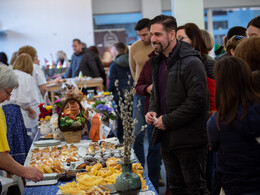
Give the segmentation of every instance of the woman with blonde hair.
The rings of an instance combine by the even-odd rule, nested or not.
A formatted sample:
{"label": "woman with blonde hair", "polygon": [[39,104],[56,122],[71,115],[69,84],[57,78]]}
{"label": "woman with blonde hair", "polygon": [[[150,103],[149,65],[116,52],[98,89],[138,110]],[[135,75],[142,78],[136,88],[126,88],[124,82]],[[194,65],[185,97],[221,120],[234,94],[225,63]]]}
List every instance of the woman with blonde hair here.
{"label": "woman with blonde hair", "polygon": [[[37,52],[35,48],[31,46],[24,46],[20,48],[19,47],[18,55],[23,54],[28,54],[31,56],[33,63],[33,70],[32,74],[34,81],[35,89],[36,93],[35,96],[34,101],[30,103],[30,105],[36,112],[38,116],[40,114],[38,106],[40,103],[44,103],[44,98],[46,94],[47,89],[46,80],[43,72],[40,68],[40,66],[36,64],[37,62]],[[36,120],[31,120],[31,124],[32,126],[31,130],[32,136],[31,134],[32,139],[33,139],[38,129],[38,121]]]}
{"label": "woman with blonde hair", "polygon": [[244,195],[248,194],[253,195],[260,194],[260,139],[260,94],[256,92],[252,85],[252,77],[250,69],[246,62],[239,58],[235,57],[225,57],[217,62],[215,66],[214,73],[216,85],[215,102],[218,111],[212,115],[207,124],[209,141],[213,150],[217,152],[216,161],[216,171],[219,177],[220,177],[221,185],[224,189],[226,195],[233,194],[239,194]]}
{"label": "woman with blonde hair", "polygon": [[11,60],[9,65],[13,66],[13,65],[15,61],[18,56],[18,51],[15,51],[12,55]]}
{"label": "woman with blonde hair", "polygon": [[14,159],[22,164],[23,164],[27,153],[31,144],[31,140],[27,134],[27,128],[30,132],[31,124],[29,118],[36,118],[36,112],[30,107],[30,103],[34,100],[35,96],[35,90],[33,77],[31,76],[33,71],[33,65],[31,57],[27,54],[22,54],[18,56],[13,66],[13,72],[16,76],[18,80],[19,86],[11,92],[7,92],[11,99],[3,103],[3,109],[5,114],[8,132],[8,141],[10,145],[10,152]]}
{"label": "woman with blonde hair", "polygon": [[201,34],[204,41],[206,45],[207,51],[208,53],[213,49],[214,45],[214,40],[211,34],[207,31],[203,29],[200,29]]}

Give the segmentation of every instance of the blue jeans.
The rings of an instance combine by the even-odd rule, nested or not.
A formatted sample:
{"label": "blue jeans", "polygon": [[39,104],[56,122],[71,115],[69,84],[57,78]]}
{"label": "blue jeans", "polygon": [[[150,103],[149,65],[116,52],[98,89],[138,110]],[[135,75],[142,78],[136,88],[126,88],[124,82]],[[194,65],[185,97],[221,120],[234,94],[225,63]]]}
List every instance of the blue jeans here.
{"label": "blue jeans", "polygon": [[[135,117],[138,121],[138,122],[135,127],[135,133],[136,139],[133,147],[136,155],[139,161],[144,168],[145,163],[144,146],[143,142],[144,138],[144,131],[140,133],[139,133],[142,127],[142,126],[146,124],[144,117],[144,111],[145,97],[141,95],[137,94],[136,93],[133,99],[133,117],[131,118],[135,119]],[[140,109],[139,112],[137,106],[139,99],[141,103]]]}
{"label": "blue jeans", "polygon": [[[135,132],[136,138],[134,145],[134,150],[137,157],[139,161],[142,165],[144,168],[145,164],[145,160],[144,143],[143,145],[144,139],[145,131],[144,131],[139,134],[140,131],[142,126],[147,124],[146,123],[144,117],[144,107],[145,97],[137,94],[134,96],[133,109],[133,120],[136,116],[138,120],[137,126],[136,124],[135,128]],[[151,146],[151,139],[154,126],[152,125],[148,125],[147,129],[147,133],[149,145],[147,159],[148,172],[148,176],[157,191],[159,190],[159,179],[161,162],[160,149],[161,145],[160,143],[153,146]],[[138,102],[139,98],[141,102],[140,111],[138,111],[137,106]]]}
{"label": "blue jeans", "polygon": [[147,133],[149,145],[147,159],[148,172],[148,176],[156,190],[159,192],[159,179],[161,163],[161,157],[160,153],[161,143],[156,144],[153,146],[152,147],[151,142],[152,134],[154,127],[153,125],[148,125],[147,129]]}

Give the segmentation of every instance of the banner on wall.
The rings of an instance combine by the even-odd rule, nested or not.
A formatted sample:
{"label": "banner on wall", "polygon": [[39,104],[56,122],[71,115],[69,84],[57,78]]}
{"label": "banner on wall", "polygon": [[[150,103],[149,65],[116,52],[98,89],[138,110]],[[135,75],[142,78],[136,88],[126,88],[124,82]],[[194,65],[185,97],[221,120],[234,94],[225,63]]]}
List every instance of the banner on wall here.
{"label": "banner on wall", "polygon": [[95,30],[94,33],[95,40],[95,44],[97,47],[104,62],[110,62],[113,60],[113,56],[112,56],[110,51],[112,47],[115,43],[120,42],[126,43],[126,38],[127,34],[125,33],[125,29],[101,29],[99,30]]}

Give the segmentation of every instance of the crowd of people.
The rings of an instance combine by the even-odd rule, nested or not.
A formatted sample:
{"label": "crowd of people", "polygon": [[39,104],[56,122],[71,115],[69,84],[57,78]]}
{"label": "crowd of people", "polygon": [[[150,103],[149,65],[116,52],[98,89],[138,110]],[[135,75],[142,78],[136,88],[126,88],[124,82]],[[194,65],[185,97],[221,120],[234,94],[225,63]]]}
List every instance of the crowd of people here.
{"label": "crowd of people", "polygon": [[[72,78],[80,75],[94,77],[102,77],[104,86],[113,93],[114,100],[117,105],[120,97],[118,91],[123,99],[123,92],[130,84],[135,86],[132,117],[139,119],[134,129],[136,137],[133,147],[137,157],[144,168],[147,163],[149,177],[155,188],[159,193],[159,187],[163,182],[160,175],[162,161],[165,166],[167,175],[165,183],[167,190],[164,194],[219,194],[222,187],[226,195],[239,194],[248,195],[260,194],[260,54],[260,15],[249,22],[247,28],[237,26],[230,28],[224,40],[225,53],[213,58],[209,54],[214,45],[213,39],[210,33],[201,29],[194,23],[187,23],[181,26],[177,26],[177,20],[173,16],[159,15],[152,19],[144,18],[137,22],[135,29],[140,39],[129,47],[122,42],[115,43],[111,49],[111,54],[115,57],[109,67],[107,86],[107,77],[102,60],[94,47],[87,48],[78,38],[72,41],[73,54],[70,61],[70,66],[62,77],[67,78]],[[40,181],[43,177],[42,173],[36,168],[22,166],[38,127],[38,105],[43,102],[47,90],[45,76],[39,66],[36,49],[31,46],[24,46],[14,53],[9,65],[5,54],[1,52],[0,79],[0,168],[10,172],[34,181]],[[122,121],[118,114],[117,129],[117,137],[122,143],[124,131]],[[144,143],[145,131],[139,131],[147,124],[148,152],[145,158]],[[59,55],[67,61],[66,55],[60,51]],[[115,80],[119,81],[118,89],[114,86]]]}
{"label": "crowd of people", "polygon": [[[196,24],[188,23],[178,27],[175,17],[160,15],[151,20],[146,18],[138,21],[135,28],[140,39],[129,48],[129,68],[122,71],[116,59],[110,68],[109,75],[110,85],[116,78],[124,84],[130,67],[132,78],[134,79],[136,92],[133,99],[133,118],[138,118],[138,123],[135,127],[137,137],[134,146],[135,153],[143,166],[147,163],[149,177],[158,192],[159,188],[161,157],[165,165],[167,177],[167,190],[165,194],[220,194],[221,186],[226,194],[260,194],[260,189],[258,185],[260,181],[259,162],[260,147],[259,140],[260,133],[259,124],[260,119],[259,114],[259,78],[260,50],[259,46],[260,36],[260,16],[251,20],[246,28],[239,26],[230,28],[224,41],[225,53],[213,58],[209,54],[214,45],[213,37],[206,31],[198,28]],[[144,133],[138,133],[144,124],[148,124],[147,133],[149,146],[146,158],[143,143]],[[137,107],[138,103],[141,104],[139,113]],[[115,88],[108,89],[115,93]],[[121,137],[122,133],[120,129],[118,136]]]}

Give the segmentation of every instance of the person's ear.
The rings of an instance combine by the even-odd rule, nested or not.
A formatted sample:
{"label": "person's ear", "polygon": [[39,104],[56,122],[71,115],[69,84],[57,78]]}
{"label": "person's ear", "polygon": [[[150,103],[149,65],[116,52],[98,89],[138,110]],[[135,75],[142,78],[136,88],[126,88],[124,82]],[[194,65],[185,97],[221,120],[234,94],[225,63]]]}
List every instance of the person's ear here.
{"label": "person's ear", "polygon": [[176,34],[176,32],[174,30],[171,30],[169,34],[170,37],[169,37],[172,42],[175,38]]}
{"label": "person's ear", "polygon": [[236,52],[232,49],[230,49],[230,52],[233,57],[235,53]]}

